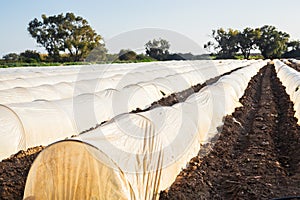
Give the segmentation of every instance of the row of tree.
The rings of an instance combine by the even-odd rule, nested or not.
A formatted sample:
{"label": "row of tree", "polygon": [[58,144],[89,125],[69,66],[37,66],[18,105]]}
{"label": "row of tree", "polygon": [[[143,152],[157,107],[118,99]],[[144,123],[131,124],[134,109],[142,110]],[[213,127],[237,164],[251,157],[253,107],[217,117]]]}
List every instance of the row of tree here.
{"label": "row of tree", "polygon": [[[66,13],[47,17],[46,15],[42,15],[41,21],[36,18],[31,21],[28,26],[28,30],[30,34],[36,41],[40,45],[44,47],[48,54],[47,59],[50,61],[60,62],[71,61],[111,61],[112,58],[116,59],[116,56],[112,54],[107,54],[103,38],[95,32],[88,23],[87,20],[72,13]],[[197,59],[193,55],[175,54],[169,54],[170,43],[166,40],[160,38],[149,41],[145,44],[146,55],[142,54],[138,54],[131,50],[121,50],[118,55],[118,60],[123,61],[145,60],[149,60],[149,58],[156,60],[180,60],[188,58],[193,59]]]}
{"label": "row of tree", "polygon": [[121,50],[118,55],[114,54],[108,54],[102,37],[94,31],[85,18],[77,16],[73,13],[65,13],[67,14],[62,14],[50,16],[42,15],[40,20],[36,18],[29,22],[27,30],[40,46],[44,47],[47,52],[47,56],[40,56],[43,55],[35,51],[27,50],[20,54],[13,53],[7,54],[2,58],[6,61],[35,62],[45,61],[54,62],[65,62],[90,61],[96,61],[96,62],[118,60],[122,61],[145,60],[155,59],[156,60],[164,60],[168,59],[170,45],[168,41],[161,39],[150,41],[145,45],[147,55],[137,53],[131,50]]}
{"label": "row of tree", "polygon": [[42,54],[38,53],[37,51],[31,50],[27,50],[19,54],[15,53],[10,53],[6,55],[3,56],[3,59],[8,62],[18,62],[35,63],[40,62],[44,59],[43,58]]}
{"label": "row of tree", "polygon": [[259,50],[264,58],[279,58],[283,56],[289,56],[293,55],[294,58],[299,53],[300,57],[300,41],[290,41],[290,36],[287,32],[278,31],[276,27],[267,25],[260,28],[246,28],[242,31],[231,29],[226,30],[222,28],[212,31],[212,37],[214,41],[210,41],[203,46],[210,51],[215,50],[217,53],[217,58],[234,58],[236,54],[241,53],[245,59],[249,59],[250,55],[253,50]]}
{"label": "row of tree", "polygon": [[[190,54],[172,54],[169,52],[170,44],[167,40],[159,38],[148,41],[145,45],[145,49],[146,55],[137,53],[129,49],[120,51],[119,54],[108,54],[103,39],[89,24],[86,19],[71,13],[50,16],[42,15],[40,21],[36,18],[29,22],[27,30],[40,46],[44,47],[47,52],[46,56],[34,51],[28,50],[20,54],[11,53],[2,58],[7,61],[36,62],[46,61],[55,62],[69,62],[86,61],[90,62],[111,61],[117,60],[124,61],[149,60],[173,60],[200,59],[204,58]],[[264,58],[300,57],[300,41],[290,41],[290,36],[286,33],[278,30],[273,26],[264,26],[256,29],[246,28],[242,31],[231,29],[226,30],[222,28],[212,31],[212,37],[215,41],[210,41],[203,46],[211,52],[216,52],[217,58],[225,59],[226,58],[233,58],[238,54],[242,54],[245,59],[249,59],[251,53],[255,50],[260,50],[261,54]]]}
{"label": "row of tree", "polygon": [[[155,59],[148,56],[144,54],[138,54],[135,52],[129,49],[123,49],[117,54],[110,54],[103,52],[100,53],[98,52],[93,55],[93,51],[87,58],[85,61],[90,62],[120,62],[124,61],[124,62],[128,61],[132,62],[137,61],[154,61]],[[69,55],[67,54],[60,54],[60,56],[59,60],[49,60],[48,55],[46,54],[42,54],[36,51],[32,50],[27,50],[19,54],[15,53],[11,53],[4,55],[1,63],[14,63],[18,62],[19,63],[30,63],[51,62],[69,62]]]}

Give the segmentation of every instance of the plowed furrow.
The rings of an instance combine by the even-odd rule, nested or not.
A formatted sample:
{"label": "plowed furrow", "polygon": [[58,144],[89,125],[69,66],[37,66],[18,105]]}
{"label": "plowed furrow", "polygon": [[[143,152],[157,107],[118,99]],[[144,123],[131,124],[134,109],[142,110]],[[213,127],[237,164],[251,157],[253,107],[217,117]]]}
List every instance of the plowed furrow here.
{"label": "plowed furrow", "polygon": [[246,90],[244,95],[240,100],[243,106],[236,109],[232,116],[227,116],[222,131],[211,152],[204,157],[199,156],[192,159],[188,168],[181,172],[174,183],[168,190],[161,193],[160,199],[268,199],[278,197],[283,197],[300,195],[300,181],[299,177],[300,161],[300,129],[294,116],[293,105],[276,75],[274,67],[270,65],[263,68],[250,82]]}

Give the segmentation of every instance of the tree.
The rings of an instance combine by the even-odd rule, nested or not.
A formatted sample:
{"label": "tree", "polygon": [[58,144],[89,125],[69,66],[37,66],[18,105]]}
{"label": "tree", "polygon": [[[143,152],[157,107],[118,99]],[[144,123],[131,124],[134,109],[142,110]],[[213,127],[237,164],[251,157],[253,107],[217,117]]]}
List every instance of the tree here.
{"label": "tree", "polygon": [[132,60],[136,60],[137,56],[137,54],[133,51],[129,49],[124,49],[120,50],[120,51],[118,55],[120,56],[118,56],[119,60],[124,61]]}
{"label": "tree", "polygon": [[155,59],[142,53],[140,55],[139,53],[136,57],[136,58],[138,61],[147,62],[155,61]]}
{"label": "tree", "polygon": [[72,13],[67,13],[65,17],[65,22],[64,20],[65,27],[67,34],[67,36],[65,40],[65,46],[68,50],[72,61],[81,61],[85,58],[87,57],[88,53],[94,49],[97,45],[101,45],[100,42],[103,38],[94,31],[91,27],[86,20],[79,16],[77,17]]}
{"label": "tree", "polygon": [[283,54],[282,57],[287,58],[300,58],[300,41],[298,40],[294,41],[291,41],[287,43],[288,51]]}
{"label": "tree", "polygon": [[299,50],[300,48],[300,41],[298,40],[292,40],[294,41],[290,41],[287,43],[287,47],[291,50]]}
{"label": "tree", "polygon": [[70,60],[75,61],[79,61],[84,59],[92,49],[99,45],[102,39],[90,26],[86,20],[79,16],[76,16],[72,13],[66,13],[66,15],[61,14],[47,17],[46,15],[42,15],[42,20],[40,21],[36,18],[29,22],[28,29],[31,36],[36,39],[37,43],[41,45],[45,48],[48,53],[49,58],[56,61],[60,61],[60,52],[64,52],[68,49]]}
{"label": "tree", "polygon": [[280,58],[285,51],[286,53],[287,47],[287,43],[289,40],[289,34],[277,30],[276,27],[267,25],[260,28],[260,33],[257,41],[257,45],[262,54],[264,58],[272,58],[270,59],[276,58]]}
{"label": "tree", "polygon": [[37,43],[41,45],[45,48],[48,53],[49,58],[56,60],[56,61],[60,59],[60,55],[59,52],[65,50],[64,43],[66,35],[66,33],[64,30],[63,26],[64,18],[62,14],[59,14],[61,15],[47,17],[46,15],[42,15],[42,21],[40,21],[36,18],[29,22],[28,30],[31,36],[35,39],[36,39]]}
{"label": "tree", "polygon": [[19,55],[15,53],[10,53],[8,54],[3,56],[3,59],[6,61],[18,61],[19,59]]}
{"label": "tree", "polygon": [[41,60],[40,54],[38,52],[31,50],[26,50],[26,51],[21,53],[19,59],[20,61],[30,63],[36,62],[40,62]]}
{"label": "tree", "polygon": [[168,41],[164,39],[159,38],[158,40],[154,39],[152,41],[148,41],[145,45],[146,50],[146,54],[155,59],[159,60],[163,60],[169,55],[169,51],[170,45]]}
{"label": "tree", "polygon": [[212,53],[212,49],[215,49],[215,44],[213,42],[209,41],[205,44],[204,45],[204,50],[205,48],[208,52]]}
{"label": "tree", "polygon": [[[111,61],[109,57],[110,57],[110,54],[107,54],[107,50],[104,45],[104,44],[101,43],[93,49],[88,55],[85,60],[85,61],[90,62],[96,62]],[[117,56],[112,60],[116,60],[118,58]]]}
{"label": "tree", "polygon": [[256,49],[256,44],[260,34],[260,30],[258,29],[245,28],[242,32],[239,32],[237,40],[239,47],[244,57],[244,59],[249,59],[251,51],[252,50]]}
{"label": "tree", "polygon": [[218,43],[216,44],[215,44],[212,42],[208,42],[204,47],[208,49],[212,47],[218,52],[218,58],[234,58],[234,55],[239,51],[238,40],[239,31],[238,30],[230,29],[227,31],[222,28],[220,28],[220,29],[212,31],[212,35],[213,39]]}

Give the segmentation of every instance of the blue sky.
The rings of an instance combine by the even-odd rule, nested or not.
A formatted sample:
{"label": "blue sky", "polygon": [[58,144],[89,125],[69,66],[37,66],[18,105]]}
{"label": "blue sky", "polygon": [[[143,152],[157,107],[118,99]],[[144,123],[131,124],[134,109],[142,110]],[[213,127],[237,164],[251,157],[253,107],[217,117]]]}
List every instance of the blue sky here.
{"label": "blue sky", "polygon": [[[107,41],[110,52],[115,52],[125,47],[142,50],[145,42],[156,37],[171,37],[171,51],[176,52],[183,51],[197,53],[203,52],[202,45],[211,38],[208,37],[212,29],[216,29],[220,27],[241,29],[247,27],[259,27],[266,24],[275,25],[279,29],[288,32],[293,39],[300,39],[300,21],[299,23],[300,0],[294,0],[280,1],[272,0],[253,0],[249,1],[237,0],[225,1],[217,0],[213,1],[191,0],[182,1],[176,0],[154,0],[150,1],[138,0],[117,1],[115,0],[104,1],[98,0],[88,0],[84,1],[74,0],[51,0],[47,1],[25,0],[1,0],[0,22],[1,26],[0,49],[0,57],[13,51],[18,53],[27,49],[35,49],[43,53],[43,48],[39,47],[27,32],[27,26],[30,20],[34,18],[40,18],[41,14],[51,15],[69,12],[73,12],[87,19],[91,26]],[[172,44],[177,33],[181,44]],[[125,43],[117,42],[116,38],[129,38]],[[181,36],[188,38],[188,42],[181,38]],[[194,47],[189,42],[195,43]],[[129,31],[130,37],[126,35]],[[148,34],[153,30],[153,34]]]}

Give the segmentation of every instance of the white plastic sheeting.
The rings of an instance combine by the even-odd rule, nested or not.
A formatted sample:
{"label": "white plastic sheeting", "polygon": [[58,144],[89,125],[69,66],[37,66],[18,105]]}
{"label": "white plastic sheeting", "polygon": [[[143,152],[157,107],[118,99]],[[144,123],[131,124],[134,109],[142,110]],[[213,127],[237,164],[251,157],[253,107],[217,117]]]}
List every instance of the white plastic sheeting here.
{"label": "white plastic sheeting", "polygon": [[[2,81],[0,88],[0,97],[4,96],[11,93],[12,97],[16,92],[13,90],[17,90],[17,93],[27,99],[23,100],[23,102],[27,100],[27,101],[34,100],[40,98],[47,98],[47,96],[42,96],[49,91],[50,93],[57,90],[56,94],[59,94],[61,90],[65,90],[65,85],[70,86],[68,91],[73,92],[74,89],[77,89],[85,85],[86,86],[82,92],[83,93],[89,93],[94,92],[95,83],[104,83],[108,81],[112,83],[118,83],[123,77],[125,73],[127,77],[128,76],[135,77],[136,80],[127,78],[129,80],[133,83],[140,81],[144,81],[159,77],[162,77],[176,73],[170,70],[157,70],[150,70],[146,71],[140,76],[139,76],[141,72],[133,72],[121,71],[117,74],[106,72],[99,72],[99,74],[96,72],[87,72],[69,75],[61,74],[56,76],[44,77],[38,77],[26,79],[20,78],[12,80],[8,80]],[[45,93],[39,93],[40,96],[34,91],[42,89]],[[104,90],[106,85],[99,85],[100,89]],[[17,103],[12,99],[11,102],[8,101],[0,103]],[[18,89],[23,88],[23,93],[18,93]],[[54,96],[53,99],[58,98]],[[111,86],[115,88],[115,85]],[[43,83],[43,85],[39,84]]]}
{"label": "white plastic sheeting", "polygon": [[[41,85],[46,84],[53,84],[61,82],[72,82],[80,80],[85,80],[99,78],[99,77],[104,78],[106,77],[120,74],[121,75],[126,74],[130,72],[143,72],[143,74],[148,71],[152,71],[156,69],[165,69],[171,66],[175,70],[179,68],[187,67],[187,69],[193,67],[191,64],[185,63],[183,62],[179,64],[171,61],[169,62],[141,63],[127,64],[117,64],[95,65],[82,66],[52,67],[38,67],[32,68],[28,67],[24,68],[16,68],[0,69],[1,76],[0,77],[0,90],[5,89],[17,87],[29,87]],[[194,64],[201,65],[206,65],[214,62],[208,61],[199,61]],[[219,63],[216,63],[217,66]]]}
{"label": "white plastic sheeting", "polygon": [[184,168],[191,158],[197,155],[200,148],[200,143],[206,142],[217,133],[216,128],[221,125],[224,116],[233,112],[236,107],[240,106],[238,100],[243,94],[249,81],[266,62],[260,62],[239,70],[227,76],[222,77],[218,82],[205,88],[189,97],[186,102],[177,104],[171,107],[162,107],[138,114],[124,114],[117,116],[107,123],[78,137],[51,145],[39,154],[32,166],[28,176],[25,189],[24,198],[33,199],[71,199],[75,198],[84,199],[157,199],[160,191],[169,187],[175,179],[178,173]]}
{"label": "white plastic sheeting", "polygon": [[286,65],[282,62],[278,60],[277,59],[274,63],[277,74],[279,78],[282,83],[286,88],[286,91],[288,95],[289,95],[291,100],[294,104],[295,116],[298,120],[298,124],[300,125],[300,73],[292,68]]}
{"label": "white plastic sheeting", "polygon": [[248,63],[252,61],[247,61],[225,60],[221,61],[211,60],[204,60],[200,61],[175,61],[153,62],[147,63],[111,64],[89,65],[80,66],[82,65],[71,66],[67,66],[41,67],[32,67],[10,68],[0,68],[0,80],[12,80],[20,78],[24,79],[41,77],[48,78],[52,76],[63,75],[69,75],[73,74],[78,75],[78,73],[86,72],[87,73],[101,72],[105,75],[115,74],[119,72],[122,74],[125,72],[131,71],[133,69],[140,71],[150,70],[155,69],[167,68],[171,66],[173,69],[180,68],[189,68],[197,66],[204,66],[208,64],[219,65],[230,65],[238,63]]}
{"label": "white plastic sheeting", "polygon": [[[0,106],[0,121],[6,121],[1,125],[0,136],[8,138],[0,149],[0,159],[6,158],[17,151],[40,145],[47,145],[51,143],[79,133],[89,129],[99,123],[109,120],[115,116],[120,114],[129,112],[138,108],[145,109],[154,102],[162,98],[166,95],[184,90],[195,84],[197,79],[201,83],[208,79],[229,71],[238,67],[247,65],[252,62],[237,61],[235,65],[229,66],[217,65],[214,69],[211,65],[194,70],[177,68],[177,70],[183,71],[183,73],[176,72],[175,74],[164,77],[154,78],[157,76],[171,73],[167,70],[163,70],[158,74],[155,69],[154,75],[149,74],[139,78],[135,78],[138,72],[131,73],[123,80],[118,82],[112,78],[106,78],[99,80],[101,88],[121,88],[119,89],[107,89],[94,93],[83,93],[93,86],[97,85],[95,79],[76,82],[76,90],[80,95],[71,98],[59,99],[64,95],[68,96],[71,92],[69,89],[74,87],[65,84],[58,89],[56,89],[50,86],[46,88],[52,88],[51,93],[42,86],[35,88],[31,88],[31,94],[43,94],[43,96],[58,98],[59,100],[48,101],[42,100],[36,100],[32,102],[8,104]],[[17,88],[16,91],[20,90],[20,93],[25,93],[26,88]],[[257,64],[261,64],[260,60],[252,63]],[[145,82],[138,82],[137,81],[151,79]],[[19,98],[25,98],[25,97],[19,94]],[[16,96],[10,95],[15,99],[17,100]],[[187,64],[184,61],[179,63]],[[130,83],[137,82],[136,85]],[[59,91],[57,94],[53,91]]]}
{"label": "white plastic sheeting", "polygon": [[300,60],[294,59],[289,59],[289,63],[290,62],[300,65]]}
{"label": "white plastic sheeting", "polygon": [[[181,78],[189,82],[189,85],[193,85],[198,84],[201,79],[211,78],[229,71],[238,67],[244,66],[251,63],[251,62],[240,61],[227,64],[227,62],[218,63],[200,61],[189,63],[183,62],[179,65],[171,66],[167,67],[167,65],[161,66],[138,66],[135,68],[126,69],[113,70],[103,67],[98,70],[91,71],[90,69],[85,69],[80,71],[76,68],[70,72],[62,71],[59,75],[59,72],[43,73],[43,76],[38,76],[26,78],[21,73],[19,78],[8,80],[3,80],[0,84],[0,104],[5,104],[27,102],[38,100],[57,100],[71,97],[86,93],[93,93],[108,89],[117,89],[119,90],[128,85],[151,80],[168,76],[181,75]],[[183,90],[182,80],[179,83],[176,79],[174,83],[181,85]],[[41,74],[42,72],[36,73]]]}

